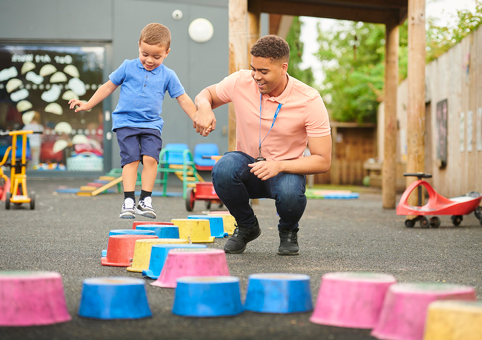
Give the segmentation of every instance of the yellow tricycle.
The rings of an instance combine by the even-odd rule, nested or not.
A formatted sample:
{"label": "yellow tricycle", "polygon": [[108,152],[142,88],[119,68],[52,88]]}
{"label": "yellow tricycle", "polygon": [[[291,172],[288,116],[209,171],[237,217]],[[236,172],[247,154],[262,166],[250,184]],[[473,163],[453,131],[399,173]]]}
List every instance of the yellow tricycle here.
{"label": "yellow tricycle", "polygon": [[[11,207],[11,204],[18,206],[24,203],[29,203],[31,211],[35,208],[35,193],[31,191],[30,195],[27,195],[27,177],[26,173],[27,155],[27,135],[36,132],[29,130],[0,132],[0,136],[4,135],[8,135],[12,137],[12,144],[7,149],[0,164],[0,176],[4,181],[4,186],[3,190],[6,191],[5,200],[5,206],[8,211]],[[17,138],[22,138],[22,150],[21,157],[17,158]],[[10,179],[3,173],[2,166],[6,166],[10,167]],[[9,164],[8,162],[9,154],[11,155]]]}

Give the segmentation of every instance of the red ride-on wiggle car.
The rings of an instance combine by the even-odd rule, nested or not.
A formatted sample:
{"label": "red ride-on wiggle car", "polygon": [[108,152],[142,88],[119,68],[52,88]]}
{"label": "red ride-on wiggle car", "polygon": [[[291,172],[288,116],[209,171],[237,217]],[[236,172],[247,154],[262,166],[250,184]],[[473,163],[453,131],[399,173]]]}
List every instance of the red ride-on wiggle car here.
{"label": "red ride-on wiggle car", "polygon": [[[441,223],[440,218],[434,215],[451,215],[451,219],[454,226],[459,226],[463,219],[463,215],[467,215],[473,212],[482,226],[482,210],[480,206],[482,196],[479,192],[472,191],[464,195],[448,199],[438,194],[429,183],[421,178],[431,178],[432,174],[420,173],[405,173],[404,176],[413,176],[418,178],[418,180],[409,185],[402,196],[396,211],[397,215],[415,215],[415,219],[408,219],[404,222],[406,227],[413,227],[418,220],[422,228],[426,228],[430,227],[438,228]],[[418,188],[418,206],[412,206],[408,204],[408,200],[409,196],[415,188]],[[428,201],[424,206],[421,206],[422,202],[422,185],[426,188],[429,196]],[[429,221],[426,216],[433,215]]]}
{"label": "red ride-on wiggle car", "polygon": [[[185,201],[186,211],[193,211],[195,200],[204,200],[206,209],[211,209],[211,203],[217,203],[221,209],[224,205],[217,195],[214,189],[212,182],[197,182],[195,188],[191,188],[189,191]],[[211,156],[202,156],[203,159],[212,159],[217,162],[222,156],[216,155]]]}

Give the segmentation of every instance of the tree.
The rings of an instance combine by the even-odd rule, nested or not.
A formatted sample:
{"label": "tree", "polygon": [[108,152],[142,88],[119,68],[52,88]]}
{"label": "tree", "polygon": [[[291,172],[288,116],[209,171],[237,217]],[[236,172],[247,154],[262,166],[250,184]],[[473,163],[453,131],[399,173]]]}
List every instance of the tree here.
{"label": "tree", "polygon": [[308,85],[313,86],[314,82],[314,78],[313,73],[311,67],[304,69],[300,69],[300,64],[302,63],[303,47],[304,44],[300,41],[301,28],[303,24],[299,19],[299,17],[294,17],[292,24],[288,33],[286,39],[290,47],[290,58],[288,72],[291,76],[307,84]]}
{"label": "tree", "polygon": [[335,120],[345,122],[349,121],[362,123],[367,122],[375,122],[378,104],[382,98],[384,79],[384,53],[385,29],[383,25],[358,22],[340,21],[328,31],[319,31],[318,41],[320,45],[320,50],[316,55],[322,63],[322,68],[325,75],[325,79],[320,91],[332,116]]}
{"label": "tree", "polygon": [[447,27],[436,25],[437,18],[428,18],[427,41],[427,63],[437,58],[478,28],[482,23],[482,2],[479,0],[474,0],[476,4],[475,12],[473,13],[468,10],[459,10],[455,16],[455,25]]}
{"label": "tree", "polygon": [[[340,21],[328,31],[319,31],[318,41],[320,45],[320,50],[316,55],[322,63],[322,67],[325,77],[320,92],[333,119],[344,122],[376,122],[378,104],[383,100],[384,75],[385,67],[385,26],[358,22]],[[476,4],[476,9],[474,13],[467,10],[458,11],[456,15],[456,24],[451,27],[436,26],[436,18],[429,18],[426,39],[427,48],[426,59],[428,63],[437,58],[476,29],[482,24],[482,3],[478,0],[474,0]],[[400,35],[399,58],[399,79],[404,80],[407,75],[408,51],[408,25],[406,21],[399,29]]]}

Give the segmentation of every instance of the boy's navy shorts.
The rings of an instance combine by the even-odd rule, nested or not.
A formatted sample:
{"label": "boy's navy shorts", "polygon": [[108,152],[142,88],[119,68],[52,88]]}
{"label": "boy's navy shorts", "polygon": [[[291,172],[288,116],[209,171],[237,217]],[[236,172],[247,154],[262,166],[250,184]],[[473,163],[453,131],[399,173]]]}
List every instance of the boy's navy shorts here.
{"label": "boy's navy shorts", "polygon": [[162,147],[161,133],[158,129],[127,127],[115,129],[120,150],[121,163],[121,167],[123,167],[127,164],[137,161],[142,161],[142,156],[146,155],[155,159],[159,164],[159,157]]}

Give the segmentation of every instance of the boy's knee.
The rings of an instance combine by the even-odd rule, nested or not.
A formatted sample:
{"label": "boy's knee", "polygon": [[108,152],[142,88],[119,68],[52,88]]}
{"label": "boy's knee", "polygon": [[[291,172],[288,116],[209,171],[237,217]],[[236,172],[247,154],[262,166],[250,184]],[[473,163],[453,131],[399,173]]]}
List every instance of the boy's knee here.
{"label": "boy's knee", "polygon": [[156,159],[150,156],[144,155],[143,156],[143,165],[149,167],[153,167],[153,166],[157,167],[157,163],[158,164]]}

